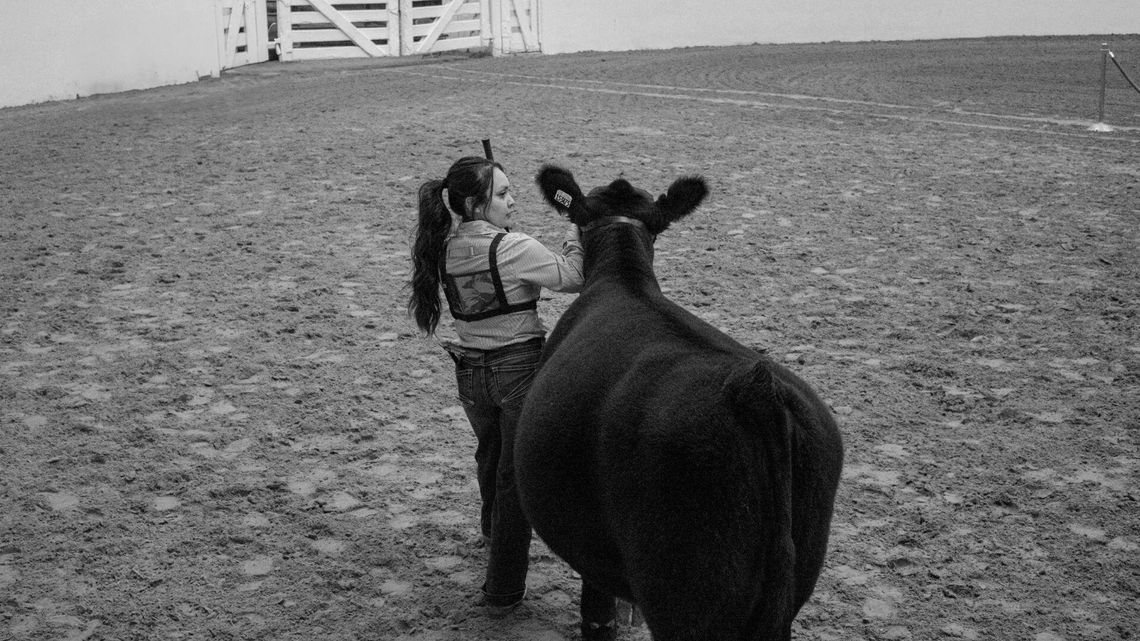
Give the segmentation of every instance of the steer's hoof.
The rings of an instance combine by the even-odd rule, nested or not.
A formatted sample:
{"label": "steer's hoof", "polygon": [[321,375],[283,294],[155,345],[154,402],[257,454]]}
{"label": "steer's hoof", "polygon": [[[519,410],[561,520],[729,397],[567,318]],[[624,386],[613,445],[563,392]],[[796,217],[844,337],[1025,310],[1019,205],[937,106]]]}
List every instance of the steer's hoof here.
{"label": "steer's hoof", "polygon": [[526,594],[525,588],[523,591],[508,595],[495,595],[489,594],[484,590],[480,605],[482,605],[487,615],[493,618],[501,618],[506,616],[518,607],[523,601]]}
{"label": "steer's hoof", "polygon": [[488,617],[496,619],[503,618],[507,616],[516,609],[521,602],[521,601],[510,605],[502,606],[496,606],[484,604],[484,611]]}
{"label": "steer's hoof", "polygon": [[593,623],[583,623],[581,627],[583,641],[615,641],[617,637],[617,630],[616,621],[611,621],[605,624]]}
{"label": "steer's hoof", "polygon": [[503,618],[507,616],[517,608],[522,603],[522,599],[510,604],[498,605],[491,603],[484,599],[480,604],[488,617],[493,618]]}
{"label": "steer's hoof", "polygon": [[479,534],[467,539],[464,544],[469,549],[486,549],[490,547],[491,539],[487,535]]}

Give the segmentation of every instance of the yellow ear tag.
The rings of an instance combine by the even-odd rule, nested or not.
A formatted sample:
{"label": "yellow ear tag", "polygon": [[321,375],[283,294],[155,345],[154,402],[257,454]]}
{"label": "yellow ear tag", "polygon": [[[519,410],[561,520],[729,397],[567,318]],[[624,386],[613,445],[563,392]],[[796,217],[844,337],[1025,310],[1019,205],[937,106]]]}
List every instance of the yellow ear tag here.
{"label": "yellow ear tag", "polygon": [[561,190],[557,190],[553,197],[554,200],[565,208],[569,208],[572,202],[572,197],[568,194]]}

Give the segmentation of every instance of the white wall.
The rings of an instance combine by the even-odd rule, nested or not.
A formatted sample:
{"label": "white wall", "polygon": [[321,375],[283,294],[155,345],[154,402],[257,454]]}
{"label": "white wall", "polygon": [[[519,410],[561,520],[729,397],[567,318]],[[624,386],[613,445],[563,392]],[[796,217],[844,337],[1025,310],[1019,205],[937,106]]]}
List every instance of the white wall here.
{"label": "white wall", "polygon": [[220,31],[216,0],[0,0],[0,107],[189,82],[220,74],[219,49]]}
{"label": "white wall", "polygon": [[[923,39],[1009,35],[1066,35],[1140,33],[1140,0],[539,0],[540,38],[544,53],[602,50],[606,51],[762,43]],[[220,74],[220,0],[0,0],[0,107],[189,82]]]}
{"label": "white wall", "polygon": [[929,39],[1015,35],[1067,35],[1140,33],[1140,0],[540,0],[540,41],[544,54],[594,50],[607,51],[764,43]]}

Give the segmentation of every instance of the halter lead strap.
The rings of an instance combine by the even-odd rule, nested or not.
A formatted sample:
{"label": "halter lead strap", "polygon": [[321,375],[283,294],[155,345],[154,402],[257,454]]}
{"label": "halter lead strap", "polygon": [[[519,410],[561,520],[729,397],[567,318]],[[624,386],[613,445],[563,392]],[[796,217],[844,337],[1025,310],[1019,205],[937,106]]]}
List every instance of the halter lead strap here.
{"label": "halter lead strap", "polygon": [[639,228],[648,233],[648,229],[644,222],[639,220],[623,216],[605,216],[592,221],[584,226],[579,227],[582,233],[583,233],[604,227],[616,224],[628,224]]}

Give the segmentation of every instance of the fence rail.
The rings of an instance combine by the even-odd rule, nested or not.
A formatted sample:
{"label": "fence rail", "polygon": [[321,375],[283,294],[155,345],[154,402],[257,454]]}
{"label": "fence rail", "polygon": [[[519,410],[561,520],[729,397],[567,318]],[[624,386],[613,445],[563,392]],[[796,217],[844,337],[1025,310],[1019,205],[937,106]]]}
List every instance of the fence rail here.
{"label": "fence rail", "polygon": [[482,20],[484,0],[428,0],[428,4],[406,0],[392,0],[386,3],[340,1],[333,5],[324,0],[278,0],[278,53],[282,60],[292,60],[412,55],[459,49],[475,49],[487,46]]}
{"label": "fence rail", "polygon": [[297,60],[416,55],[446,51],[490,48],[495,53],[538,51],[537,30],[537,0],[276,0],[274,16],[276,21],[276,51],[281,60]]}
{"label": "fence rail", "polygon": [[221,36],[218,41],[220,68],[225,69],[264,61],[268,59],[269,35],[265,0],[221,0],[217,5],[217,20]]}

